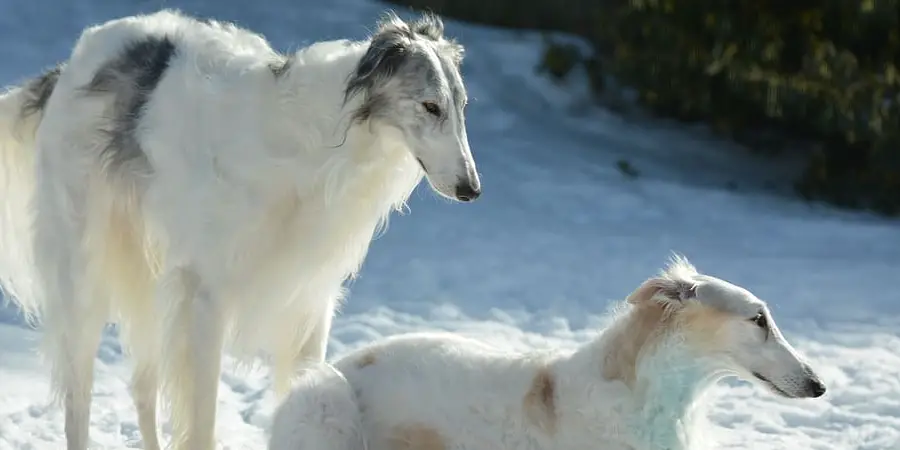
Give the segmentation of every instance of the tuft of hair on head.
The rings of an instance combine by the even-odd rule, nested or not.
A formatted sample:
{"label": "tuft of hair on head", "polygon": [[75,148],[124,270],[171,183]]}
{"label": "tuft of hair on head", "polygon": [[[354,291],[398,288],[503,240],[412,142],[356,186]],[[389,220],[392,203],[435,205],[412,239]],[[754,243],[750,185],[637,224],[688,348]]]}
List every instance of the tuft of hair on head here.
{"label": "tuft of hair on head", "polygon": [[444,34],[444,24],[441,18],[437,15],[430,12],[426,12],[418,19],[410,25],[411,30],[418,35],[425,37],[437,43],[440,47],[443,54],[446,54],[457,67],[461,65],[465,54],[465,48],[454,39],[448,39]]}
{"label": "tuft of hair on head", "polygon": [[650,305],[662,306],[665,310],[670,311],[681,307],[685,302],[696,298],[696,289],[697,283],[696,278],[699,274],[695,267],[683,256],[678,254],[673,254],[668,265],[656,276],[646,280],[626,298],[626,302],[635,306]]}
{"label": "tuft of hair on head", "polygon": [[411,22],[407,22],[400,18],[397,14],[392,11],[387,11],[378,22],[377,30],[375,36],[385,33],[400,33],[409,39],[414,39],[418,37],[423,37],[433,41],[440,41],[444,40],[444,25],[442,19],[437,15],[431,12],[425,12],[417,19]]}
{"label": "tuft of hair on head", "polygon": [[684,255],[673,252],[665,269],[662,270],[660,276],[675,280],[689,281],[693,282],[699,274],[699,272],[688,260]]}
{"label": "tuft of hair on head", "polygon": [[439,16],[430,12],[426,12],[417,20],[410,25],[410,27],[413,32],[428,38],[434,41],[441,41],[444,37],[444,25]]}

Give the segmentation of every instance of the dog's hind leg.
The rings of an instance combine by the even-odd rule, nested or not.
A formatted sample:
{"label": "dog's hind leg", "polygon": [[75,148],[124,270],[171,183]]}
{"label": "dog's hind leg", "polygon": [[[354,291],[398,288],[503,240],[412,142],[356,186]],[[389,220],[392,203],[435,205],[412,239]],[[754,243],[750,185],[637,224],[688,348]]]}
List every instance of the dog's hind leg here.
{"label": "dog's hind leg", "polygon": [[159,377],[159,343],[160,315],[155,312],[152,296],[143,297],[140,292],[132,294],[141,299],[138,303],[142,308],[132,313],[134,319],[129,322],[129,327],[124,330],[134,364],[134,369],[131,380],[131,394],[136,409],[139,429],[144,450],[160,450],[159,437],[157,427],[157,410],[160,378]]}
{"label": "dog's hind leg", "polygon": [[87,280],[83,255],[77,242],[65,227],[55,227],[52,217],[57,213],[41,214],[40,209],[37,217],[36,250],[36,261],[40,270],[45,298],[43,349],[50,362],[52,383],[57,400],[62,402],[65,410],[65,433],[68,450],[87,450],[89,441],[90,411],[95,358],[104,326],[108,318],[108,303],[102,297],[96,296]]}
{"label": "dog's hind leg", "polygon": [[139,362],[136,365],[132,378],[131,391],[137,413],[139,429],[145,450],[160,450],[157,428],[158,373],[156,365]]}
{"label": "dog's hind leg", "polygon": [[[160,450],[160,446],[157,427],[157,409],[159,389],[159,372],[158,335],[157,328],[159,324],[153,319],[159,316],[153,310],[140,312],[143,316],[132,321],[128,330],[128,341],[131,345],[131,355],[135,365],[131,381],[131,394],[136,409],[139,429],[144,450]],[[146,299],[148,303],[152,303],[152,297]]]}
{"label": "dog's hind leg", "polygon": [[213,450],[215,446],[215,421],[224,336],[224,312],[217,299],[194,271],[187,269],[176,269],[162,283],[172,290],[164,300],[169,308],[166,315],[165,341],[161,356],[165,391],[171,406],[171,418],[174,450]]}
{"label": "dog's hind leg", "polygon": [[[90,311],[104,316],[100,317],[78,311],[78,305],[65,312],[59,310],[47,314],[48,323],[54,323],[53,328],[58,331],[48,336],[46,343],[52,359],[52,375],[54,387],[65,408],[65,433],[68,450],[87,450],[89,441],[90,410],[92,399],[92,388],[94,377],[94,364],[97,350],[105,323],[105,311]],[[68,323],[60,327],[59,321]]]}
{"label": "dog's hind leg", "polygon": [[[96,241],[86,236],[86,222],[92,218],[87,210],[88,192],[79,173],[71,173],[59,168],[55,152],[43,150],[38,161],[38,181],[35,193],[36,207],[34,219],[34,254],[43,307],[43,350],[51,365],[51,381],[55,397],[65,408],[65,433],[68,450],[86,450],[89,443],[90,412],[95,358],[104,327],[109,317],[108,297],[101,294],[90,275],[90,245]],[[45,147],[53,149],[66,147]]]}
{"label": "dog's hind leg", "polygon": [[[94,377],[94,362],[105,322],[104,318],[74,314],[66,318],[74,323],[63,333],[52,338],[58,341],[53,345],[56,355],[54,382],[64,401],[65,413],[65,432],[68,450],[87,450],[89,440],[90,409],[92,400],[92,388]],[[80,327],[74,324],[80,322]]]}

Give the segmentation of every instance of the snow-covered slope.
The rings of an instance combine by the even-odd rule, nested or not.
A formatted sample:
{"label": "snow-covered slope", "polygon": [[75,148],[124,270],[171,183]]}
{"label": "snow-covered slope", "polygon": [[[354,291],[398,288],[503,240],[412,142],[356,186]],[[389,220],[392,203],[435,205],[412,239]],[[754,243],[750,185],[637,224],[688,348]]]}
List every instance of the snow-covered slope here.
{"label": "snow-covered slope", "polygon": [[[453,330],[516,349],[576,345],[594,335],[611,300],[621,298],[664,263],[671,250],[685,253],[701,270],[746,286],[768,302],[789,339],[810,358],[829,384],[829,393],[821,400],[786,401],[744,382],[723,383],[713,395],[711,434],[726,448],[767,449],[900,449],[900,295],[896,287],[900,269],[900,223],[806,204],[767,192],[784,185],[779,171],[700,130],[689,130],[661,123],[630,122],[598,109],[572,111],[582,95],[578,89],[557,87],[533,74],[540,37],[448,22],[447,30],[467,46],[466,77],[472,99],[469,109],[469,135],[482,175],[484,194],[475,204],[454,204],[438,199],[423,186],[413,197],[408,214],[394,218],[386,233],[377,239],[334,330],[330,349],[332,357],[385,335],[424,329]],[[0,83],[14,83],[65,57],[82,27],[121,15],[167,7],[235,22],[263,33],[284,51],[321,39],[364,36],[386,5],[362,0],[241,2],[89,0],[74,2],[0,0]],[[35,352],[36,333],[24,328],[13,309],[0,309],[0,450],[63,448],[62,411],[48,406],[47,374]],[[223,449],[264,449],[266,427],[273,405],[265,369],[228,373],[222,377],[218,435]],[[97,448],[118,449],[140,445],[135,416],[127,391],[129,365],[111,336],[100,350],[91,432]],[[642,173],[634,179],[623,176],[615,166],[620,159],[626,159]]]}

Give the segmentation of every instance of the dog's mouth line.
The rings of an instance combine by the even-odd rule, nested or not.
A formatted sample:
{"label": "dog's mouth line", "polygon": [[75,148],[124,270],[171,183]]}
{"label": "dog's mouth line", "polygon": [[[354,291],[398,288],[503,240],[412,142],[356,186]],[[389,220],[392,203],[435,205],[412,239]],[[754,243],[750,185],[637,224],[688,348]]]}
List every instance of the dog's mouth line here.
{"label": "dog's mouth line", "polygon": [[768,386],[774,390],[781,395],[790,398],[794,398],[795,396],[790,394],[778,386],[772,381],[761,374],[757,372],[752,372],[753,376],[762,381]]}
{"label": "dog's mouth line", "polygon": [[421,158],[417,157],[415,159],[423,171],[426,173],[428,172]]}

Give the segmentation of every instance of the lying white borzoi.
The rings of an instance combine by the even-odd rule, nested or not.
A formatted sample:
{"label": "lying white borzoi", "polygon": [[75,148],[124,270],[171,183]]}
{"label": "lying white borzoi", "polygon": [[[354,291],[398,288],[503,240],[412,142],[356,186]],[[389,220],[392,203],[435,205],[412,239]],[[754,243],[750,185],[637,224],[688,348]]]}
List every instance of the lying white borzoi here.
{"label": "lying white borzoi", "polygon": [[290,55],[277,54],[261,36],[228,24],[193,19],[169,10],[119,19],[85,29],[67,62],[0,97],[0,286],[44,326],[44,349],[52,365],[52,383],[65,408],[65,431],[68,450],[87,449],[94,358],[105,322],[119,323],[123,340],[135,363],[133,390],[145,449],[159,449],[156,421],[158,387],[170,404],[174,448],[188,450],[212,450],[222,348],[229,344],[238,356],[254,356],[261,349],[273,356],[275,385],[286,393],[292,375],[303,361],[321,361],[343,282],[358,271],[374,233],[393,209],[401,206],[425,173],[434,190],[456,200],[472,201],[480,194],[480,185],[467,140],[464,118],[466,93],[460,71],[463,48],[444,37],[442,21],[430,15],[410,24],[389,15],[368,40],[321,42]]}
{"label": "lying white borzoi", "polygon": [[478,342],[448,334],[415,334],[389,338],[359,350],[337,361],[333,367],[323,363],[318,370],[308,372],[274,414],[269,450],[579,450],[592,449],[675,450],[698,448],[703,430],[694,426],[700,395],[719,379],[730,374],[757,381],[781,396],[793,398],[820,397],[827,388],[782,336],[764,303],[746,290],[722,280],[698,273],[686,260],[677,259],[659,276],[647,280],[627,298],[625,307],[596,339],[571,353],[539,353],[516,355],[498,351]]}

